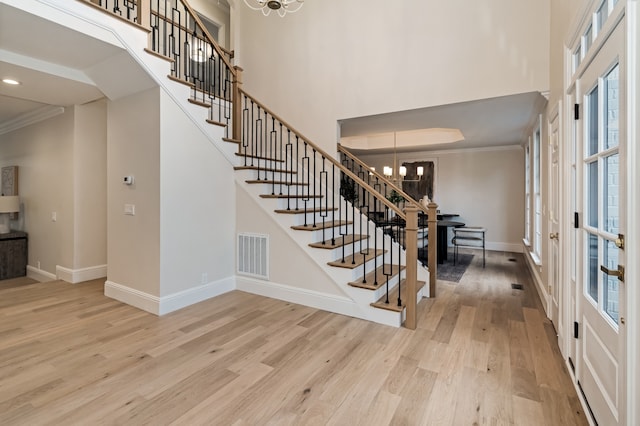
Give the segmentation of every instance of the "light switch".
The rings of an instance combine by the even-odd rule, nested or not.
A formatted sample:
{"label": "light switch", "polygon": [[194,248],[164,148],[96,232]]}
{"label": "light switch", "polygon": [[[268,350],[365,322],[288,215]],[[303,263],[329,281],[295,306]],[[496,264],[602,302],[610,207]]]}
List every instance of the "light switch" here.
{"label": "light switch", "polygon": [[127,215],[135,215],[135,205],[131,204],[125,204],[124,207],[124,214]]}
{"label": "light switch", "polygon": [[56,222],[57,220],[57,211],[56,213],[55,211],[51,213],[51,218],[52,222]]}

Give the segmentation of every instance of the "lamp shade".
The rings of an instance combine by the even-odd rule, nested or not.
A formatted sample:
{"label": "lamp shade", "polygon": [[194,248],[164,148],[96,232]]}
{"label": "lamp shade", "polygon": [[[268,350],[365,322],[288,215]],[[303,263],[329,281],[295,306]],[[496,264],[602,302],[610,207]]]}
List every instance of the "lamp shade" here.
{"label": "lamp shade", "polygon": [[19,196],[0,196],[0,213],[10,213],[19,212],[20,208]]}

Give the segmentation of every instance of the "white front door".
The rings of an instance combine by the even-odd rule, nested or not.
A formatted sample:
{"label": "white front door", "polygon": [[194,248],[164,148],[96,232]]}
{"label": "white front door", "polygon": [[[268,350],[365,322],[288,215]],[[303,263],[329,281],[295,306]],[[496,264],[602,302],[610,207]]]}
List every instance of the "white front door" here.
{"label": "white front door", "polygon": [[626,328],[624,324],[625,310],[625,285],[621,272],[625,262],[625,253],[619,238],[626,230],[625,206],[626,173],[624,168],[626,151],[625,126],[626,105],[625,100],[625,20],[622,19],[577,81],[577,97],[581,106],[581,140],[578,145],[580,174],[578,189],[582,191],[582,219],[580,225],[580,245],[576,259],[581,278],[578,290],[578,320],[580,324],[580,345],[578,349],[578,361],[577,378],[595,419],[601,425],[625,425],[626,388],[625,367]]}

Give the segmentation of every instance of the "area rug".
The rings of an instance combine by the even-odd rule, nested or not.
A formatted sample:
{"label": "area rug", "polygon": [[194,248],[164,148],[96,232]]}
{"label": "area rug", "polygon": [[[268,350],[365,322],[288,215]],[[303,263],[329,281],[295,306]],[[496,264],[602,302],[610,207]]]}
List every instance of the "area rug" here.
{"label": "area rug", "polygon": [[456,264],[453,263],[453,255],[450,253],[449,259],[443,264],[437,264],[437,279],[453,282],[459,282],[470,264],[474,256],[473,254],[469,254],[459,253]]}

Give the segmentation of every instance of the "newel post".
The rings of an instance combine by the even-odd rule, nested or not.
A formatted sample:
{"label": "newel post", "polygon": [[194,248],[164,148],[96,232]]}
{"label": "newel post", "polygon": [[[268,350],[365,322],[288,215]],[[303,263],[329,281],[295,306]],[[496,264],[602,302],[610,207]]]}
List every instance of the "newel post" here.
{"label": "newel post", "polygon": [[436,297],[437,265],[437,212],[438,204],[432,201],[427,205],[428,211],[428,258],[429,280],[429,297]]}
{"label": "newel post", "polygon": [[406,314],[405,327],[409,329],[416,329],[417,323],[417,271],[418,251],[417,247],[418,215],[418,208],[413,205],[405,206],[406,222],[405,234],[406,256],[406,282],[405,286],[406,290]]}
{"label": "newel post", "polygon": [[150,30],[151,28],[151,23],[150,19],[151,15],[151,3],[150,5],[151,0],[137,0],[137,23],[146,28]]}
{"label": "newel post", "polygon": [[232,112],[232,139],[240,141],[242,137],[241,133],[242,127],[242,110],[240,89],[242,85],[242,75],[243,69],[238,66],[234,66],[235,73],[235,77],[233,81],[233,89]]}

